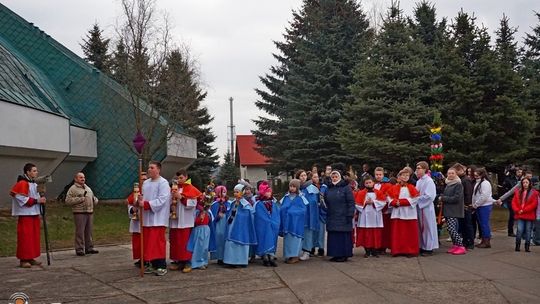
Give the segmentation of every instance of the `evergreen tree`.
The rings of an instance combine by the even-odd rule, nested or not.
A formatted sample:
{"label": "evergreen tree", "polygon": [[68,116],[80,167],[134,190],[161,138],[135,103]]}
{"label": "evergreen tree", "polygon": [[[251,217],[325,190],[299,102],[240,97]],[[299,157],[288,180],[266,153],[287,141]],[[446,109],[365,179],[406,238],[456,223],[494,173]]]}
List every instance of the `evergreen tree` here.
{"label": "evergreen tree", "polygon": [[116,49],[113,53],[111,57],[110,72],[109,71],[110,76],[114,79],[119,83],[123,85],[127,85],[128,70],[129,60],[129,56],[126,50],[126,46],[121,38],[116,45]]}
{"label": "evergreen tree", "polygon": [[427,68],[423,57],[427,50],[420,40],[410,39],[413,35],[413,31],[396,3],[392,3],[385,17],[381,29],[367,58],[359,63],[355,76],[356,81],[352,87],[354,100],[345,107],[345,114],[339,132],[339,138],[345,150],[365,162],[375,163],[386,167],[397,168],[420,159],[427,159],[428,149],[425,144],[425,139],[428,134],[426,128],[433,114],[430,107],[422,104],[423,89]]}
{"label": "evergreen tree", "polygon": [[524,157],[527,151],[529,135],[531,131],[530,117],[527,111],[517,103],[517,99],[522,83],[516,72],[517,53],[513,36],[516,31],[509,27],[507,18],[501,19],[501,26],[497,32],[496,46],[493,50],[490,45],[490,38],[486,28],[480,28],[475,25],[475,18],[461,11],[456,18],[453,28],[453,39],[456,46],[456,51],[462,63],[462,75],[466,75],[466,83],[458,83],[457,98],[446,120],[453,125],[452,133],[448,137],[447,147],[451,147],[454,156],[459,160],[484,166],[496,171],[504,167],[506,163],[518,161]]}
{"label": "evergreen tree", "polygon": [[208,113],[208,109],[201,104],[208,94],[203,91],[198,80],[197,72],[192,62],[179,50],[174,50],[167,56],[166,64],[159,77],[159,83],[158,90],[160,98],[156,104],[161,113],[165,113],[174,121],[178,122],[185,132],[193,136],[197,139],[197,159],[188,169],[193,179],[193,183],[200,187],[206,184],[210,179],[210,173],[217,165],[218,157],[216,153],[216,148],[212,147],[216,137],[208,125],[213,121],[213,117]]}
{"label": "evergreen tree", "polygon": [[239,167],[236,166],[234,160],[232,160],[231,153],[227,152],[224,156],[224,162],[221,166],[218,176],[218,183],[225,185],[228,189],[232,189],[237,183],[240,177],[240,172]]}
{"label": "evergreen tree", "polygon": [[96,21],[93,26],[88,32],[85,39],[83,39],[84,44],[80,44],[81,47],[85,56],[85,60],[93,65],[98,69],[106,73],[110,72],[109,71],[110,63],[109,45],[110,39],[104,38],[103,35],[103,29],[102,31]]}
{"label": "evergreen tree", "polygon": [[271,158],[274,164],[278,164],[287,170],[295,168],[308,167],[315,163],[330,163],[338,161],[351,162],[352,157],[343,151],[335,136],[338,120],[343,114],[342,104],[351,98],[349,86],[352,82],[352,68],[358,59],[361,50],[365,48],[370,34],[367,18],[355,1],[332,1],[328,0],[310,1],[305,0],[300,13],[295,13],[291,27],[285,34],[286,42],[275,44],[284,55],[276,56],[281,66],[271,68],[272,74],[261,79],[268,91],[256,90],[262,99],[256,105],[274,117],[270,118],[261,118],[256,122],[259,129],[254,132],[262,148],[261,152]]}
{"label": "evergreen tree", "polygon": [[530,143],[529,151],[527,156],[528,162],[536,166],[537,169],[540,168],[540,13],[535,13],[538,20],[536,26],[532,28],[532,33],[527,33],[525,39],[523,51],[522,63],[520,73],[524,83],[524,87],[522,95],[522,101],[521,105],[527,109],[534,111],[535,119],[534,117],[535,126]]}

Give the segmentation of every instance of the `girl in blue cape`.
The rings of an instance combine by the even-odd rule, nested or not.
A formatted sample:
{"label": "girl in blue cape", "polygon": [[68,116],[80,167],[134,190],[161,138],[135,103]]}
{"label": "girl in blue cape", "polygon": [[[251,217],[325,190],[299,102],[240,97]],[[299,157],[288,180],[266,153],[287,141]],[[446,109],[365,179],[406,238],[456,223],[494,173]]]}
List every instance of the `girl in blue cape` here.
{"label": "girl in blue cape", "polygon": [[210,260],[217,260],[218,265],[223,265],[225,238],[226,229],[227,225],[225,217],[230,206],[227,195],[227,190],[225,186],[220,185],[215,188],[216,198],[210,208],[213,218],[213,222],[210,226],[211,230],[211,234],[209,248],[210,253],[211,251]]}
{"label": "girl in blue cape", "polygon": [[289,182],[289,192],[281,199],[280,215],[281,219],[280,234],[284,238],[283,243],[283,254],[286,263],[291,264],[298,263],[300,252],[302,248],[302,241],[304,237],[304,227],[306,210],[309,203],[303,196],[300,191],[300,180],[294,179]]}
{"label": "girl in blue cape", "polygon": [[296,177],[300,180],[300,190],[302,194],[307,200],[309,203],[306,208],[304,228],[304,237],[302,247],[302,253],[300,257],[300,260],[304,261],[309,259],[310,253],[314,254],[314,249],[318,242],[318,232],[320,228],[319,217],[319,190],[308,178],[307,174],[304,170],[300,170],[296,173]]}
{"label": "girl in blue cape", "polygon": [[191,268],[205,270],[208,265],[208,256],[210,237],[210,226],[213,218],[211,213],[205,209],[200,201],[195,212],[195,218],[194,227],[191,231],[190,237],[187,246],[188,251],[192,252],[191,264]]}
{"label": "girl in blue cape", "polygon": [[255,206],[255,226],[257,238],[256,254],[262,257],[264,266],[278,267],[274,260],[277,247],[277,241],[280,225],[280,211],[276,201],[272,194],[272,190],[266,181],[264,181],[259,185],[258,194],[258,200]]}
{"label": "girl in blue cape", "polygon": [[241,184],[237,184],[234,189],[235,200],[231,201],[231,205],[226,215],[226,230],[223,263],[233,266],[241,266],[246,267],[249,260],[249,249],[250,245],[256,245],[257,243],[253,221],[254,208],[248,201],[243,198],[243,189],[245,186]]}

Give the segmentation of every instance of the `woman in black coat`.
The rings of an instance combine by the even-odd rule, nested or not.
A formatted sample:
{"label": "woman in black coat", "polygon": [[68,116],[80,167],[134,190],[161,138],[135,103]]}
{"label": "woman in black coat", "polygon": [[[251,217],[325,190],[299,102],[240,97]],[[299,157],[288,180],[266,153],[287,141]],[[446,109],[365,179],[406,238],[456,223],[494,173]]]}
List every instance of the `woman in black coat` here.
{"label": "woman in black coat", "polygon": [[337,171],[331,172],[331,182],[328,186],[328,189],[325,193],[325,201],[327,208],[327,224],[326,228],[328,233],[327,240],[327,255],[332,257],[329,261],[340,262],[345,262],[352,254],[353,247],[352,240],[353,219],[355,208],[355,204],[352,191],[348,184],[341,178],[341,174]]}

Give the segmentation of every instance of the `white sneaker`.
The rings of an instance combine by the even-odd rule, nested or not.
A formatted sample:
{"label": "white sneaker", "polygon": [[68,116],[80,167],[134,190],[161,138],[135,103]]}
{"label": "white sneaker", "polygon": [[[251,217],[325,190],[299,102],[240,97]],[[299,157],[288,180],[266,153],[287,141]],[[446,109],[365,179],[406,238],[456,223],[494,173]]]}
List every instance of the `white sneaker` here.
{"label": "white sneaker", "polygon": [[309,260],[310,256],[309,252],[303,251],[303,254],[298,258],[303,261]]}

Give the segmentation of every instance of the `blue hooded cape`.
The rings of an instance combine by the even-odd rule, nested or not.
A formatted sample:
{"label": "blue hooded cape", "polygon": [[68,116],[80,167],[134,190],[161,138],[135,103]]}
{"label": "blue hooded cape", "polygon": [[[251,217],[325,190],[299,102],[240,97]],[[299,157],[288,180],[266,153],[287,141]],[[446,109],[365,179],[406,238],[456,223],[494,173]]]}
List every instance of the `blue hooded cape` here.
{"label": "blue hooded cape", "polygon": [[320,197],[319,189],[311,183],[303,188],[301,188],[302,193],[309,203],[306,210],[305,221],[305,227],[311,230],[315,231],[319,231],[319,195]]}
{"label": "blue hooded cape", "polygon": [[301,194],[296,196],[292,201],[288,192],[281,200],[280,214],[281,218],[280,235],[283,236],[286,234],[290,234],[296,237],[303,239],[304,235],[304,231],[305,217],[307,206],[309,203]]}
{"label": "blue hooded cape", "polygon": [[275,199],[272,198],[272,211],[270,214],[265,206],[264,200],[259,200],[255,205],[255,227],[257,239],[257,243],[256,254],[260,256],[271,253],[275,253],[277,248],[277,241],[280,225],[280,209]]}
{"label": "blue hooded cape", "polygon": [[[221,221],[226,222],[226,217],[220,219],[218,216],[220,203],[216,200],[212,204],[210,208],[210,212],[212,213],[213,221],[209,224],[210,228],[210,233],[209,252],[215,252],[217,248],[216,239],[216,227],[220,222]],[[230,204],[229,200],[224,202],[226,208],[224,209],[227,210],[230,208]],[[224,239],[223,242],[224,244]]]}
{"label": "blue hooded cape", "polygon": [[253,220],[253,215],[254,209],[248,201],[243,198],[240,201],[239,205],[235,208],[235,202],[233,199],[231,202],[231,206],[227,212],[226,217],[222,219],[228,221],[232,214],[232,211],[236,209],[236,214],[231,224],[227,223],[226,239],[240,245],[256,245],[257,243],[256,235]]}

